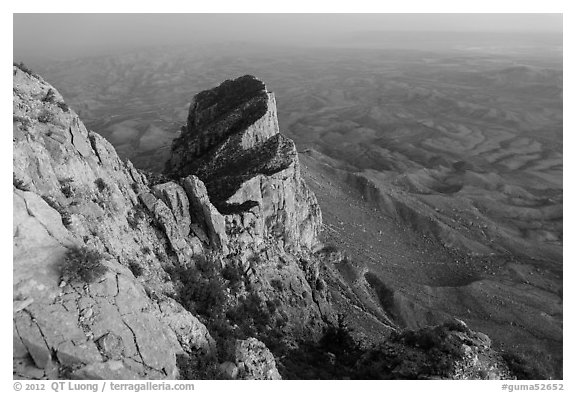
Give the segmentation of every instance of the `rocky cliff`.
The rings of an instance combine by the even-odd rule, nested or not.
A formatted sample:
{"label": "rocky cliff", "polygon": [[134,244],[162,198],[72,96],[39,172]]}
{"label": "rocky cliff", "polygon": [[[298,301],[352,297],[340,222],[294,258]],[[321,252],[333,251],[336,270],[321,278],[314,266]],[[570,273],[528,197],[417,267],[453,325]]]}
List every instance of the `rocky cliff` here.
{"label": "rocky cliff", "polygon": [[178,138],[174,140],[171,156],[166,166],[167,173],[176,178],[195,174],[205,183],[211,201],[226,218],[226,226],[242,247],[260,245],[261,240],[269,239],[291,250],[309,249],[317,243],[316,235],[321,223],[321,213],[315,197],[302,180],[297,152],[293,141],[279,133],[276,104],[274,94],[267,91],[264,83],[251,76],[245,76],[231,81],[226,81],[216,88],[197,94],[191,104],[187,124]]}
{"label": "rocky cliff", "polygon": [[[13,215],[14,273],[14,345],[15,375],[27,378],[174,378],[178,376],[177,356],[193,349],[208,355],[214,351],[214,342],[204,324],[169,296],[175,291],[167,271],[170,266],[186,262],[186,257],[202,249],[200,238],[186,236],[186,232],[162,199],[156,197],[145,176],[119,159],[113,147],[99,135],[87,130],[74,112],[66,105],[58,92],[39,77],[14,66],[14,124],[13,131],[14,211]],[[67,280],[62,273],[67,260],[80,265],[95,260],[105,269],[104,274],[93,282]],[[83,254],[77,250],[90,250],[92,254]]]}
{"label": "rocky cliff", "polygon": [[[145,174],[119,158],[112,146],[98,134],[87,130],[56,89],[21,65],[13,68],[13,229],[14,261],[13,303],[14,373],[16,378],[73,378],[106,379],[209,378],[280,379],[279,369],[291,377],[301,377],[289,356],[297,360],[302,351],[338,352],[334,365],[346,363],[349,377],[366,375],[358,371],[375,355],[382,365],[382,350],[350,357],[324,345],[331,333],[346,334],[337,323],[338,307],[330,300],[345,289],[328,287],[330,273],[320,252],[314,253],[322,217],[316,199],[304,184],[294,143],[279,133],[274,97],[257,78],[246,76],[194,96],[187,125],[174,143],[166,175]],[[507,370],[485,340],[471,341],[472,332],[460,328],[458,350],[465,342],[471,349],[444,357],[451,370],[470,356],[494,372],[483,374],[462,374],[471,377],[507,377]],[[410,345],[402,335],[392,344],[407,349]],[[441,341],[454,336],[440,332]],[[387,325],[387,334],[396,329]],[[383,367],[383,376],[392,375]],[[327,377],[343,377],[335,372]],[[456,376],[452,371],[442,377]]]}
{"label": "rocky cliff", "polygon": [[[332,318],[323,292],[315,288],[319,277],[305,253],[287,253],[284,248],[295,251],[312,247],[321,215],[314,198],[302,182],[293,143],[282,140],[289,148],[268,157],[266,172],[246,168],[246,182],[239,182],[237,191],[224,201],[210,195],[214,182],[205,183],[192,173],[182,170],[170,181],[161,176],[149,177],[118,157],[113,147],[98,134],[88,131],[74,112],[64,102],[60,94],[40,77],[14,66],[14,305],[15,373],[24,377],[55,377],[65,371],[74,377],[105,378],[173,378],[179,375],[176,358],[201,353],[206,360],[215,355],[233,361],[234,354],[216,354],[216,343],[203,323],[215,318],[207,312],[192,314],[204,298],[202,293],[188,293],[185,285],[205,273],[196,267],[197,261],[209,259],[211,272],[227,269],[237,282],[234,295],[218,299],[240,313],[246,302],[256,315],[263,308],[287,332],[310,331],[319,336],[325,320]],[[79,264],[91,262],[86,255],[100,260],[106,273],[93,282],[77,282],[64,277],[66,261]],[[260,140],[262,130],[278,134],[276,114],[265,114],[270,122],[241,131],[255,134],[254,140]],[[213,280],[203,276],[209,284],[202,290],[215,292],[225,287],[212,288]],[[225,208],[235,203],[243,207],[231,212]],[[281,168],[273,165],[274,160],[286,162]],[[271,100],[269,111],[276,111]],[[240,335],[228,332],[232,339]]]}

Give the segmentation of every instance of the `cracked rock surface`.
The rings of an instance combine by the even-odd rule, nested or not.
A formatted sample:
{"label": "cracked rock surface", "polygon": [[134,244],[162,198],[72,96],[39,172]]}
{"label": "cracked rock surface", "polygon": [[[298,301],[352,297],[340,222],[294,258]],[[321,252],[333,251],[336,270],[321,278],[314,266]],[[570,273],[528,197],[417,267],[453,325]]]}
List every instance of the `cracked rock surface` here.
{"label": "cracked rock surface", "polygon": [[[14,181],[13,196],[14,291],[13,308],[14,334],[14,374],[16,378],[80,378],[99,379],[176,378],[180,374],[175,361],[178,354],[191,351],[209,354],[213,351],[214,343],[207,329],[197,318],[169,296],[171,284],[164,269],[179,263],[187,263],[190,256],[202,250],[201,240],[196,236],[189,236],[189,220],[181,207],[183,189],[167,184],[150,191],[146,176],[118,158],[114,149],[104,138],[87,130],[74,112],[65,105],[60,94],[41,78],[14,67],[14,113],[13,146]],[[61,268],[68,250],[81,245],[102,253],[107,273],[93,283],[62,282]],[[151,207],[141,202],[153,198]]]}

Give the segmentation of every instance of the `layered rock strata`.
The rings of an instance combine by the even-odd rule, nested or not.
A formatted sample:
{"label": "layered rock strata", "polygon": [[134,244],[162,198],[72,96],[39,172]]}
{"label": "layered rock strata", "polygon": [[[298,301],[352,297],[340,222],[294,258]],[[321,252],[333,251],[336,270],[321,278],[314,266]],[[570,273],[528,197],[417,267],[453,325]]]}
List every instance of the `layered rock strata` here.
{"label": "layered rock strata", "polygon": [[211,201],[225,218],[227,231],[241,247],[257,247],[267,240],[271,240],[292,250],[311,249],[317,241],[317,232],[321,224],[321,213],[315,197],[302,180],[297,152],[293,141],[279,133],[276,104],[274,94],[267,91],[265,85],[257,79],[249,75],[227,81],[216,88],[197,94],[191,104],[187,124],[180,135],[173,143],[171,156],[166,166],[166,172],[177,179],[193,174],[205,183]]}

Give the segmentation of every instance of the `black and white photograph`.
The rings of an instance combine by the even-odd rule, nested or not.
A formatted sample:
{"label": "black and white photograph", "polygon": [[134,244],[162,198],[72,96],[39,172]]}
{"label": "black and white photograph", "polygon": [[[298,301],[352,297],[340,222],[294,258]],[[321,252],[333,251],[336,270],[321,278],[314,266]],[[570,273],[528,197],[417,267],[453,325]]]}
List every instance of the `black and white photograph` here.
{"label": "black and white photograph", "polygon": [[171,390],[200,391],[203,379],[237,384],[239,380],[379,380],[370,390],[384,391],[390,380],[501,380],[485,391],[533,390],[528,380],[545,381],[538,390],[564,390],[563,273],[563,13],[386,13],[382,12],[334,13],[316,13],[26,13],[13,13],[12,276],[13,375],[9,385],[25,390],[83,391],[100,379],[99,391],[131,390],[122,380],[142,383],[141,390],[156,389],[150,383],[179,383]]}

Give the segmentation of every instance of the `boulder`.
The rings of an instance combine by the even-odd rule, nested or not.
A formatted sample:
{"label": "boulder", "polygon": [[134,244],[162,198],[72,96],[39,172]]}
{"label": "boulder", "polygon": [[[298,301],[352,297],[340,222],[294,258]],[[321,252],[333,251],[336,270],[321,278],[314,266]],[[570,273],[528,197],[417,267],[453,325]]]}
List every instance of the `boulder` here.
{"label": "boulder", "polygon": [[265,344],[255,338],[249,338],[245,340],[237,340],[235,346],[235,362],[239,370],[239,376],[243,379],[270,380],[278,380],[282,379],[276,367],[276,363],[272,354],[265,345]]}
{"label": "boulder", "polygon": [[220,364],[219,367],[220,374],[221,374],[223,378],[231,380],[236,379],[238,375],[238,367],[232,362],[227,361]]}

